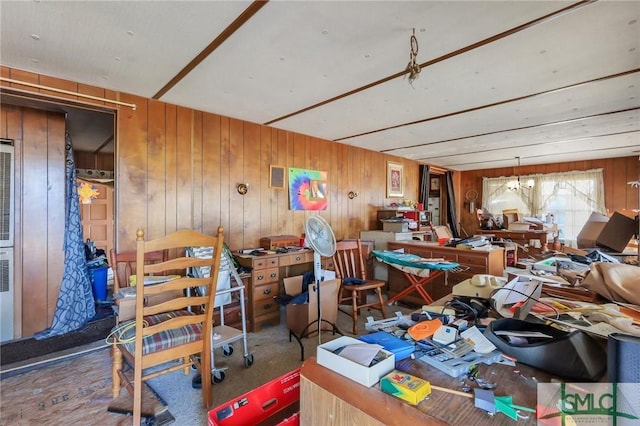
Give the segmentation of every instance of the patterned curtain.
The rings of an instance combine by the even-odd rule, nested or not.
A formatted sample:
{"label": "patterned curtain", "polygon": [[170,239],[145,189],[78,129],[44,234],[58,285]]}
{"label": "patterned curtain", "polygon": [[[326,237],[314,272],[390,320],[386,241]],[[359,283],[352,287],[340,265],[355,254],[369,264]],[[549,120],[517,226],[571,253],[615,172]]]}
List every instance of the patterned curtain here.
{"label": "patterned curtain", "polygon": [[65,178],[66,182],[65,227],[64,248],[65,254],[63,275],[55,312],[51,327],[34,335],[38,340],[63,334],[80,328],[89,320],[95,316],[95,305],[89,273],[85,259],[84,242],[80,213],[79,201],[76,186],[76,171],[73,157],[72,140],[67,132],[65,144]]}

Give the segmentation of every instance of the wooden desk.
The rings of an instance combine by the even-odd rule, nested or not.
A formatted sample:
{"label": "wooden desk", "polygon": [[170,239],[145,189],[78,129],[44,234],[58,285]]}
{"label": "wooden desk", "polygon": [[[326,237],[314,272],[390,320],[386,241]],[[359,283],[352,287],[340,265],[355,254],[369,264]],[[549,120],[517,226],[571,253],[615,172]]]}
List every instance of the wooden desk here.
{"label": "wooden desk", "polygon": [[[387,425],[474,425],[481,426],[508,425],[513,426],[515,422],[500,412],[492,416],[474,406],[474,399],[433,389],[430,397],[414,406],[381,391],[378,384],[368,388],[318,364],[315,358],[309,358],[302,366],[300,380],[300,424],[331,425],[356,424],[360,426]],[[516,368],[521,372],[516,374],[513,367],[496,364],[491,365],[479,364],[480,375],[498,384],[494,392],[496,396],[511,395],[515,404],[535,408],[537,399],[537,382],[530,378],[534,376],[539,382],[550,382],[552,376],[519,363]],[[437,370],[420,361],[406,359],[396,363],[396,368],[425,379],[434,385],[456,390],[461,390],[461,381]],[[529,420],[518,420],[517,425],[536,425],[535,415],[531,414]]]}
{"label": "wooden desk", "polygon": [[274,296],[285,293],[281,279],[296,275],[301,275],[305,272],[313,269],[313,251],[304,249],[304,251],[261,256],[243,255],[234,255],[240,265],[252,268],[251,277],[247,280],[246,289],[248,300],[248,317],[249,331],[259,331],[264,323],[278,324],[280,320],[280,305],[274,300]]}

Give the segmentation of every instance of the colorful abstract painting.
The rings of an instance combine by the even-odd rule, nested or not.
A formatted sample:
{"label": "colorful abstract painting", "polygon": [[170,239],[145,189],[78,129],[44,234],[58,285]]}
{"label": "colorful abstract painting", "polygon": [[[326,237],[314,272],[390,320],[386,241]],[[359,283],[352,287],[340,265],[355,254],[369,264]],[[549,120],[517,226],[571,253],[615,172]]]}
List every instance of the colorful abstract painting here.
{"label": "colorful abstract painting", "polygon": [[327,172],[294,168],[289,168],[289,183],[290,205],[290,210],[327,210],[328,193]]}

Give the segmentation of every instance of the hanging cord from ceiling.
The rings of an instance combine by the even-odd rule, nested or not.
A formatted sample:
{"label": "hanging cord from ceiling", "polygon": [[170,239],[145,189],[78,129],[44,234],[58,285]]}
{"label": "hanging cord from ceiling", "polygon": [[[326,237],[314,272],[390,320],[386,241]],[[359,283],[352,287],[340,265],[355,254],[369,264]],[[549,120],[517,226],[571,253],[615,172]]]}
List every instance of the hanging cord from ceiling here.
{"label": "hanging cord from ceiling", "polygon": [[410,60],[405,70],[408,71],[408,80],[411,85],[418,77],[420,73],[421,68],[417,61],[418,47],[418,43],[417,39],[415,35],[415,27],[412,34],[410,38]]}

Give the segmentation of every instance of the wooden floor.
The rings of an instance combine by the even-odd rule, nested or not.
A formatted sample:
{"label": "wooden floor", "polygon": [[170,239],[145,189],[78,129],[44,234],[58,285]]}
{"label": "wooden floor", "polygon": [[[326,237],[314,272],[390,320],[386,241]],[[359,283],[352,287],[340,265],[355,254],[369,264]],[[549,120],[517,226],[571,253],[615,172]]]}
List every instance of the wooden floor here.
{"label": "wooden floor", "polygon": [[[28,424],[49,425],[72,424],[93,424],[126,425],[131,423],[131,418],[126,415],[109,412],[107,408],[111,405],[127,411],[131,399],[124,390],[117,400],[112,399],[111,361],[109,346],[103,345],[92,345],[82,350],[76,349],[73,354],[57,356],[11,370],[13,374],[6,374],[0,383],[0,425]],[[171,416],[166,406],[148,389],[144,396],[146,411],[160,417]]]}

